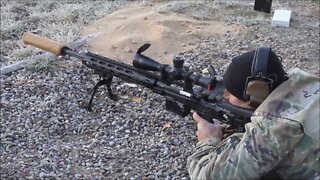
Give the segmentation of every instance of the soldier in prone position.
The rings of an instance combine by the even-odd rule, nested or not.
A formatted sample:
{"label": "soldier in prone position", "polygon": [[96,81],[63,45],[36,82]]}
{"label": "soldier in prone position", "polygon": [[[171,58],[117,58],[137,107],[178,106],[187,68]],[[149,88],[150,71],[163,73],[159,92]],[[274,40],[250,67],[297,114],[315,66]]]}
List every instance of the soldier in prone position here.
{"label": "soldier in prone position", "polygon": [[289,70],[287,75],[282,67],[281,60],[269,47],[260,47],[255,50],[245,53],[234,58],[223,76],[223,81],[225,88],[224,98],[235,106],[253,109],[255,110],[250,122],[246,124],[244,133],[234,133],[231,135],[226,134],[225,125],[219,123],[217,120],[215,124],[209,123],[201,117],[195,112],[192,116],[197,123],[198,129],[196,133],[199,141],[196,145],[194,152],[188,159],[187,167],[191,179],[269,179],[274,178],[274,175],[282,179],[319,179],[320,174],[319,119],[319,96],[320,90],[319,77],[314,76],[298,69]]}

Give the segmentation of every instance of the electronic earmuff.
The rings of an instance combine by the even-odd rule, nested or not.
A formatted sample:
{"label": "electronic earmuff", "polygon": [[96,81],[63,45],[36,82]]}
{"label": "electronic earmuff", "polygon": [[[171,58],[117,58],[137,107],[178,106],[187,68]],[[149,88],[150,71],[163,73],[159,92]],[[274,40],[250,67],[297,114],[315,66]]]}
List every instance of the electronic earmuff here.
{"label": "electronic earmuff", "polygon": [[252,107],[257,107],[265,100],[272,90],[273,80],[267,77],[267,70],[269,55],[271,48],[265,46],[261,46],[256,49],[251,69],[251,76],[247,77],[244,93],[244,100]]}

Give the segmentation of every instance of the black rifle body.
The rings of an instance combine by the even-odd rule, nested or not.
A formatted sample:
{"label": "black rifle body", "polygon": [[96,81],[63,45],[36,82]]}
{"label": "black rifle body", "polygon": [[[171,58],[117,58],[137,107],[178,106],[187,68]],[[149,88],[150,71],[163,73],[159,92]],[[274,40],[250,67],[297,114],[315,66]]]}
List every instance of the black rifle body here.
{"label": "black rifle body", "polygon": [[238,132],[244,132],[244,125],[249,122],[253,112],[252,110],[240,108],[232,105],[223,98],[223,83],[216,76],[214,68],[209,68],[210,76],[199,74],[188,70],[188,68],[183,66],[184,61],[179,58],[173,58],[173,67],[165,64],[161,64],[154,60],[142,54],[141,53],[150,47],[150,44],[145,44],[138,49],[133,60],[133,66],[105,57],[89,52],[78,52],[69,48],[63,44],[54,41],[28,32],[25,32],[22,38],[25,43],[53,53],[57,55],[74,57],[80,59],[88,67],[94,70],[102,79],[96,84],[92,90],[92,95],[87,108],[91,111],[91,104],[95,93],[100,85],[107,85],[108,94],[111,99],[116,100],[117,98],[112,92],[111,84],[113,77],[117,77],[124,81],[140,85],[145,87],[160,95],[165,97],[166,101],[166,109],[175,113],[183,117],[188,115],[193,110],[197,112],[208,121],[213,123],[213,119],[217,119],[229,125]]}
{"label": "black rifle body", "polygon": [[[180,88],[173,86],[159,75],[155,73],[137,68],[121,62],[89,52],[83,53],[79,53],[68,48],[62,48],[62,54],[78,58],[87,66],[95,70],[102,78],[115,76],[127,82],[137,84],[146,87],[156,93],[166,98],[166,109],[184,117],[189,114],[191,109],[197,112],[208,121],[212,123],[212,119],[217,119],[229,124],[239,132],[244,132],[244,125],[249,122],[252,114],[252,111],[234,106],[222,99],[208,101],[206,97],[200,94],[196,94],[193,92],[189,92],[185,91]],[[221,96],[222,89],[221,85],[222,83],[208,77],[202,81],[209,83],[215,83],[215,88],[209,91],[209,94],[216,94]],[[180,110],[181,106],[176,106],[174,101],[187,107],[187,110]],[[190,72],[191,77],[201,76],[194,73]],[[169,70],[173,68],[166,66]],[[198,83],[204,86],[205,84]]]}

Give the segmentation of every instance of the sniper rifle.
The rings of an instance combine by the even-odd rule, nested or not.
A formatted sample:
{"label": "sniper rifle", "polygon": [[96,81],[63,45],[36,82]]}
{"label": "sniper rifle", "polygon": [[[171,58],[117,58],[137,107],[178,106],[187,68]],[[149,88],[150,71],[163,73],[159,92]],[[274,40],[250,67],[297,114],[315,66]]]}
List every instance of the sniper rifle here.
{"label": "sniper rifle", "polygon": [[183,65],[185,61],[178,57],[173,58],[173,66],[162,64],[142,54],[146,50],[150,47],[150,44],[144,44],[138,49],[133,59],[133,66],[90,52],[79,52],[71,49],[65,45],[43,37],[27,32],[23,34],[23,42],[59,56],[67,56],[74,57],[81,60],[83,64],[92,69],[101,77],[92,90],[92,94],[87,105],[87,109],[91,111],[93,98],[99,87],[106,84],[109,97],[113,100],[118,100],[117,96],[112,91],[111,85],[113,77],[117,77],[126,82],[137,84],[145,87],[160,95],[165,97],[166,101],[166,109],[183,117],[187,116],[193,110],[197,112],[208,121],[213,123],[213,119],[217,119],[224,123],[228,124],[238,132],[244,132],[244,125],[249,121],[254,111],[238,107],[232,105],[223,98],[224,87],[220,77],[219,79],[212,65],[208,68],[210,75],[204,75],[189,70]]}

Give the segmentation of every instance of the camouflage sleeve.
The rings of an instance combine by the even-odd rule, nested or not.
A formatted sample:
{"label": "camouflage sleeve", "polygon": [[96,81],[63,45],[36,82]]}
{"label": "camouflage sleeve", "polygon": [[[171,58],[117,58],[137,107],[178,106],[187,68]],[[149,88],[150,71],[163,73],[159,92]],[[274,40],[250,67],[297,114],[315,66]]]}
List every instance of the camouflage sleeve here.
{"label": "camouflage sleeve", "polygon": [[215,138],[209,138],[197,143],[195,151],[188,159],[187,165],[189,174],[191,179],[253,179],[258,178],[265,174],[275,167],[281,160],[300,140],[303,136],[303,132],[299,123],[279,118],[269,118],[267,119],[260,116],[252,117],[252,122],[245,125],[246,131],[242,135],[238,134],[235,134],[220,142],[220,140]]}

